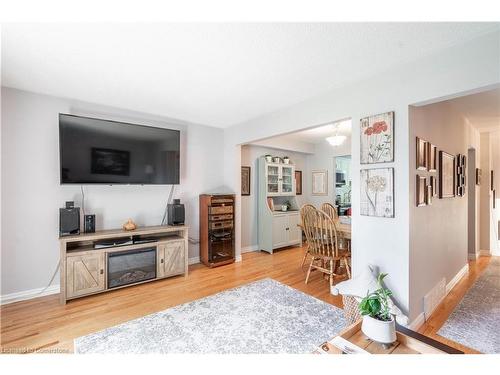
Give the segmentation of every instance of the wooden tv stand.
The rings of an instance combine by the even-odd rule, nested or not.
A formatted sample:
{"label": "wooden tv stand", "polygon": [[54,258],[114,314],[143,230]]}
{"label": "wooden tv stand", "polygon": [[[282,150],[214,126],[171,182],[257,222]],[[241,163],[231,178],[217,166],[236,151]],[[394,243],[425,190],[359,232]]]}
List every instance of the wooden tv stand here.
{"label": "wooden tv stand", "polygon": [[[188,226],[153,226],[139,228],[133,231],[115,230],[106,230],[70,236],[59,237],[60,245],[61,266],[60,277],[60,301],[63,305],[68,300],[169,277],[183,274],[187,277],[188,271]],[[108,285],[108,270],[109,258],[131,253],[135,251],[148,251],[152,259],[152,251],[156,251],[155,266],[150,265],[155,277],[135,282],[129,282],[125,285],[113,286]],[[94,243],[101,240],[126,239],[131,239],[142,240],[147,239],[151,242],[142,242],[103,248],[95,248]],[[139,275],[145,273],[139,270]]]}

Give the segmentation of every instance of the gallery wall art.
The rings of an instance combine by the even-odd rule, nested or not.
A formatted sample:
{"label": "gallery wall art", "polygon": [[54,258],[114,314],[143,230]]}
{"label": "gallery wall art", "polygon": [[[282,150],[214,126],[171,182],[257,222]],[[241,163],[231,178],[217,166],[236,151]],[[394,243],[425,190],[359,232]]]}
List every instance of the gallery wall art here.
{"label": "gallery wall art", "polygon": [[452,155],[443,151],[439,151],[439,198],[450,198],[455,196],[455,157]]}
{"label": "gallery wall art", "polygon": [[428,142],[418,137],[416,137],[416,166],[417,170],[427,170],[428,166]]}
{"label": "gallery wall art", "polygon": [[456,155],[456,163],[455,161],[456,169],[456,195],[459,196],[464,196],[465,194],[466,180],[466,156],[461,154]]}
{"label": "gallery wall art", "polygon": [[416,194],[415,192],[416,200],[416,206],[419,207],[424,206],[427,204],[426,197],[426,177],[418,175],[416,177]]}
{"label": "gallery wall art", "polygon": [[384,113],[363,118],[360,121],[360,164],[367,164],[393,162],[394,160],[394,111]]}
{"label": "gallery wall art", "polygon": [[427,168],[429,172],[436,172],[437,170],[437,164],[438,158],[437,151],[437,147],[429,142],[427,142]]}
{"label": "gallery wall art", "polygon": [[377,168],[373,169],[363,169],[360,171],[361,175],[361,179],[360,183],[361,189],[360,205],[361,215],[367,216],[384,217],[390,218],[394,217],[394,168]]}

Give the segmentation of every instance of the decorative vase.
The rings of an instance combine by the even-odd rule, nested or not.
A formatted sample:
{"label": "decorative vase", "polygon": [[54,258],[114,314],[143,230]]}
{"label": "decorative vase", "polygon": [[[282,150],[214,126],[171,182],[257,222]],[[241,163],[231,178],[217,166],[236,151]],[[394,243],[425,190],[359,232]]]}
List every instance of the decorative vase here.
{"label": "decorative vase", "polygon": [[127,222],[123,224],[122,228],[127,231],[131,231],[136,229],[137,227],[137,226],[133,221],[132,219],[128,219],[128,221]]}
{"label": "decorative vase", "polygon": [[289,164],[290,163],[290,159],[288,157],[284,157],[283,159],[283,163],[285,164]]}
{"label": "decorative vase", "polygon": [[364,334],[374,341],[383,344],[391,344],[396,341],[395,320],[391,315],[391,321],[384,321],[365,315],[363,318],[361,329]]}
{"label": "decorative vase", "polygon": [[279,157],[273,157],[272,159],[274,163],[281,163],[281,158]]}
{"label": "decorative vase", "polygon": [[272,157],[271,155],[265,155],[266,162],[271,163],[273,158]]}

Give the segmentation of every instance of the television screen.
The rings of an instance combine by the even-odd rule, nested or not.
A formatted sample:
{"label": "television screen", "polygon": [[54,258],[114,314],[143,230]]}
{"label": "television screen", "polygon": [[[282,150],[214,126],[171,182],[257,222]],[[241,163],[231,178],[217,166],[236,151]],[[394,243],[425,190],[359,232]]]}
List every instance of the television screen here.
{"label": "television screen", "polygon": [[179,176],[180,132],[176,130],[125,123],[63,114],[59,114],[60,154],[60,184],[179,184]]}

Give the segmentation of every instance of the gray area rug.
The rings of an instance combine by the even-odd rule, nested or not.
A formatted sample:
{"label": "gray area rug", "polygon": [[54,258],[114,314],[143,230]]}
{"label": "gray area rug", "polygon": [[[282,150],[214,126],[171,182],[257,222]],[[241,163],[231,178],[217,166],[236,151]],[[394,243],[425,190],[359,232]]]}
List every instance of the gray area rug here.
{"label": "gray area rug", "polygon": [[149,315],[85,336],[74,339],[75,353],[226,353],[309,353],[320,344],[332,338],[345,327],[345,322],[342,310],[271,279],[264,279]]}
{"label": "gray area rug", "polygon": [[442,327],[438,332],[439,335],[484,353],[500,353],[500,258],[496,257],[491,259],[490,263],[487,268],[470,289]]}

